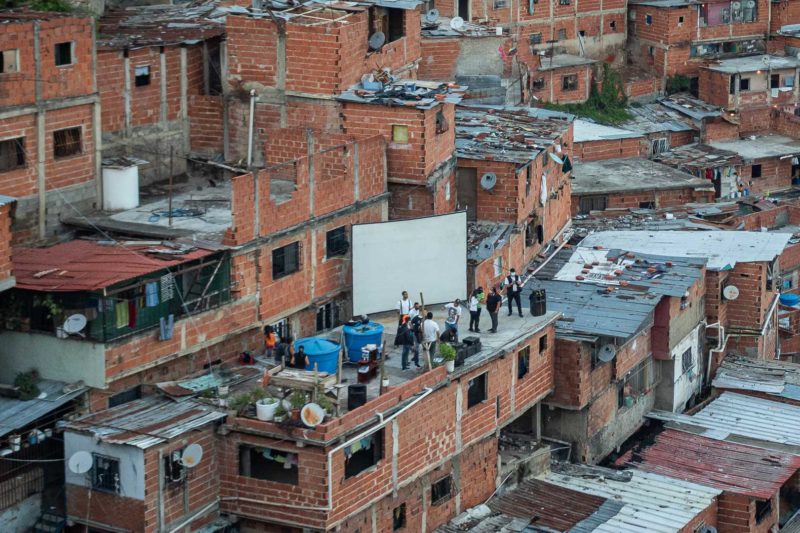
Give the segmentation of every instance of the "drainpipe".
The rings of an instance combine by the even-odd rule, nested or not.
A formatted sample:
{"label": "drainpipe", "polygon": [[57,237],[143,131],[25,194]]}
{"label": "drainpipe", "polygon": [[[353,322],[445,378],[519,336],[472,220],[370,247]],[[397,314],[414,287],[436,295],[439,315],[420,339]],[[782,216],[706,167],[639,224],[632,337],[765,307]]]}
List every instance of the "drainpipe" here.
{"label": "drainpipe", "polygon": [[250,92],[250,111],[249,115],[248,138],[247,165],[248,170],[251,167],[252,161],[254,137],[254,117],[256,94],[256,92],[253,88]]}
{"label": "drainpipe", "polygon": [[727,339],[724,328],[719,321],[715,323],[706,325],[706,329],[713,328],[717,328],[719,332],[717,348],[709,351],[709,358],[706,371],[706,384],[710,383],[711,370],[712,364],[712,353],[719,353],[723,352],[727,343]]}

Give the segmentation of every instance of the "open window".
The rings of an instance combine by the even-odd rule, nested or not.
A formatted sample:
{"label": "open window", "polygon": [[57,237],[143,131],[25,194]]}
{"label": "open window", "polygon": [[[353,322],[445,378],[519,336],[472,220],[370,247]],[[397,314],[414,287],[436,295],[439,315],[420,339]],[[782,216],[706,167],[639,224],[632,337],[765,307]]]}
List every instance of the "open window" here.
{"label": "open window", "polygon": [[346,226],[342,226],[326,232],[326,257],[329,258],[339,256],[346,255],[350,246],[347,237],[347,230]]}
{"label": "open window", "polygon": [[104,492],[119,494],[120,490],[120,459],[93,453],[92,473],[91,477],[92,489]]}
{"label": "open window", "polygon": [[0,141],[0,172],[12,170],[19,168],[24,167],[26,161],[25,157],[24,138],[20,137],[18,138]]}
{"label": "open window", "polygon": [[762,177],[762,165],[760,164],[754,164],[752,165],[751,166],[751,178],[758,178]]}
{"label": "open window", "polygon": [[578,86],[578,82],[577,75],[573,74],[567,75],[562,77],[562,89],[565,91],[572,91],[577,90]]}
{"label": "open window", "polygon": [[170,485],[180,484],[185,478],[185,467],[181,460],[182,454],[182,450],[175,450],[162,458],[163,462],[163,474],[165,484]]}
{"label": "open window", "polygon": [[517,352],[517,378],[521,379],[528,374],[530,366],[530,346],[526,346]]}
{"label": "open window", "polygon": [[298,454],[273,448],[242,445],[239,448],[239,475],[264,480],[293,485],[298,485]]}
{"label": "open window", "polygon": [[535,91],[539,91],[544,89],[546,85],[545,79],[543,78],[537,78],[532,81],[532,89]]}
{"label": "open window", "polygon": [[6,50],[0,51],[0,74],[14,73],[19,72],[19,53],[18,49],[10,49]]}
{"label": "open window", "polygon": [[367,437],[361,439],[344,448],[345,462],[345,478],[351,478],[376,465],[383,457],[383,430],[381,429]]}
{"label": "open window", "polygon": [[299,242],[295,242],[272,251],[272,267],[273,279],[278,279],[287,276],[300,270],[299,253]]}
{"label": "open window", "polygon": [[431,485],[431,505],[438,505],[448,500],[452,495],[452,478],[448,476],[437,481]]}
{"label": "open window", "polygon": [[547,334],[543,334],[539,339],[539,353],[540,355],[546,352],[546,351],[548,347],[548,338]]}
{"label": "open window", "polygon": [[755,513],[755,519],[757,524],[759,524],[772,515],[772,499],[765,500],[756,500]]}
{"label": "open window", "polygon": [[70,41],[70,42],[57,43],[54,50],[55,66],[66,66],[74,64],[74,42]]}
{"label": "open window", "polygon": [[436,120],[435,127],[436,125],[436,133],[441,134],[449,130],[449,126],[448,122],[445,117],[443,110],[440,109],[436,114],[435,120]]}
{"label": "open window", "polygon": [[623,379],[618,384],[618,408],[622,409],[633,406],[640,397],[648,393],[656,381],[655,376],[655,367],[650,356],[627,373]]}
{"label": "open window", "polygon": [[750,89],[750,79],[748,78],[741,78],[739,84],[739,90],[742,91],[749,91]]}
{"label": "open window", "polygon": [[468,381],[467,400],[468,409],[480,404],[487,399],[488,392],[487,373],[484,373]]}
{"label": "open window", "polygon": [[150,85],[151,79],[150,66],[148,65],[135,66],[135,86],[138,87]]}
{"label": "open window", "polygon": [[681,363],[682,373],[684,374],[690,370],[694,367],[694,358],[693,349],[690,347],[681,354]]}
{"label": "open window", "polygon": [[386,43],[395,41],[405,36],[405,30],[404,21],[405,11],[401,9],[378,7],[372,7],[369,12],[369,36],[376,32],[381,32],[385,35]]}
{"label": "open window", "polygon": [[75,127],[54,131],[53,135],[54,157],[59,158],[68,157],[82,153],[82,132],[81,127]]}
{"label": "open window", "polygon": [[406,518],[406,505],[407,504],[403,503],[393,509],[393,531],[397,531],[405,528],[407,523]]}

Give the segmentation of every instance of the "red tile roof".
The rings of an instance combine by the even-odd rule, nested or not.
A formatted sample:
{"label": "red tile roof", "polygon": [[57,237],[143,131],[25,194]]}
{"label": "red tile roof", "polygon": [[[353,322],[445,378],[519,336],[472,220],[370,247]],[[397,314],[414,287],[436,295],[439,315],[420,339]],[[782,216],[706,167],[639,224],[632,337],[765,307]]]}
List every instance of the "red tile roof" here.
{"label": "red tile roof", "polygon": [[16,288],[48,292],[93,291],[109,287],[118,283],[208,256],[214,252],[201,249],[194,249],[186,253],[167,258],[163,258],[152,251],[169,249],[163,246],[147,246],[103,245],[93,241],[75,240],[45,248],[14,248],[13,253],[13,273],[17,281]]}
{"label": "red tile roof", "polygon": [[800,467],[800,457],[793,455],[713,439],[671,429],[667,429],[655,437],[653,444],[644,444],[624,454],[616,463],[720,489],[729,492],[761,499],[771,498],[780,488]]}

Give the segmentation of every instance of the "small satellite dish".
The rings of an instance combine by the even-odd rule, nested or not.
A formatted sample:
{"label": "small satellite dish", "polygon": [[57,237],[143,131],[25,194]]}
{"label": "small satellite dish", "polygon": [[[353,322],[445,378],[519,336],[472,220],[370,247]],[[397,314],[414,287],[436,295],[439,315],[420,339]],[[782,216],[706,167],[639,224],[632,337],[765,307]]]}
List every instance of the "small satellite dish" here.
{"label": "small satellite dish", "polygon": [[82,314],[71,314],[66,320],[63,325],[63,329],[66,333],[71,334],[76,334],[82,331],[86,327],[87,323],[87,318]]}
{"label": "small satellite dish", "polygon": [[497,177],[495,173],[489,172],[483,175],[480,180],[480,185],[483,189],[488,191],[493,189],[497,182]]}
{"label": "small satellite dish", "polygon": [[304,424],[309,427],[315,427],[323,421],[326,413],[322,407],[315,403],[307,403],[301,410],[301,419]]}
{"label": "small satellite dish", "polygon": [[194,443],[186,447],[181,456],[180,460],[182,465],[188,468],[191,468],[197,465],[201,460],[203,456],[203,449],[201,445]]}
{"label": "small satellite dish", "polygon": [[453,18],[452,18],[450,22],[450,26],[452,29],[457,31],[463,28],[465,23],[464,19],[462,17],[457,16]]}
{"label": "small satellite dish", "polygon": [[735,10],[737,10],[741,8],[741,3],[738,1],[734,1],[733,3],[732,1],[731,7]]}
{"label": "small satellite dish", "polygon": [[748,0],[746,4],[746,7],[750,8],[754,8],[756,4],[755,0]]}
{"label": "small satellite dish", "polygon": [[430,9],[425,15],[425,22],[429,23],[433,23],[437,21],[439,18],[440,14],[438,10],[436,9]]}
{"label": "small satellite dish", "polygon": [[733,285],[727,285],[723,290],[723,295],[725,299],[731,301],[736,300],[739,296],[739,288]]}
{"label": "small satellite dish", "polygon": [[600,347],[598,354],[598,359],[605,363],[609,362],[613,360],[616,354],[616,346],[612,344],[605,344]]}
{"label": "small satellite dish", "polygon": [[68,467],[71,472],[78,474],[83,474],[89,471],[93,465],[93,457],[88,451],[77,451],[72,455],[68,461]]}
{"label": "small satellite dish", "polygon": [[368,42],[368,46],[370,50],[374,51],[378,50],[385,44],[386,38],[384,33],[379,31],[372,34],[369,38]]}
{"label": "small satellite dish", "polygon": [[548,156],[555,162],[559,164],[563,164],[564,162],[563,160],[551,152],[548,152]]}

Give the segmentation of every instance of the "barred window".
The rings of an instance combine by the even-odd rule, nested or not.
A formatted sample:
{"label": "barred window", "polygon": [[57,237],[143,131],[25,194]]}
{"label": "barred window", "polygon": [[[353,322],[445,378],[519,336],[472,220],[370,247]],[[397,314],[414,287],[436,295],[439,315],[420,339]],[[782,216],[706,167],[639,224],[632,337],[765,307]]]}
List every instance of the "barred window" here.
{"label": "barred window", "polygon": [[54,157],[58,158],[70,156],[81,153],[82,149],[81,136],[81,127],[76,127],[56,131],[53,133],[54,139]]}

